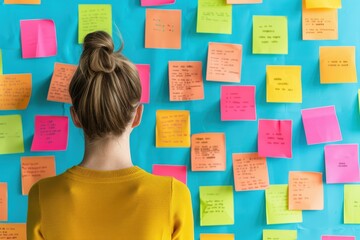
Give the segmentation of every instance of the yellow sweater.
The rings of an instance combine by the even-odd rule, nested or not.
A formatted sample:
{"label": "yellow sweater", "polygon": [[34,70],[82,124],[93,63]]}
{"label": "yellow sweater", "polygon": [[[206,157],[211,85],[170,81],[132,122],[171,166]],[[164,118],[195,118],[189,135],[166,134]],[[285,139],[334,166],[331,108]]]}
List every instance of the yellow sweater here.
{"label": "yellow sweater", "polygon": [[156,240],[194,240],[193,219],[190,194],[188,188],[181,182],[169,177],[154,176],[135,166],[130,168],[111,171],[98,171],[78,166],[74,166],[62,174],[57,176],[41,180],[32,187],[29,193],[27,224],[27,230],[28,240]]}

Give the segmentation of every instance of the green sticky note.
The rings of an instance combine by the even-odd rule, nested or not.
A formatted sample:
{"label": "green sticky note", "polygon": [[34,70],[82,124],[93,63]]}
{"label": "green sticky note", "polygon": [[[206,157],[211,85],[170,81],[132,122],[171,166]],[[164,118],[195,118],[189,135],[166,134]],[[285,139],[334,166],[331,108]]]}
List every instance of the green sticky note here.
{"label": "green sticky note", "polygon": [[288,36],[287,17],[283,16],[253,16],[253,54],[288,54]]}
{"label": "green sticky note", "polygon": [[0,48],[0,74],[3,74],[3,70],[2,57],[2,51]]}
{"label": "green sticky note", "polygon": [[109,4],[79,4],[79,18],[78,41],[79,43],[83,43],[85,36],[89,33],[101,30],[107,32],[112,36],[112,6]]}
{"label": "green sticky note", "polygon": [[263,230],[263,240],[297,240],[297,231],[295,230]]}
{"label": "green sticky note", "polygon": [[265,191],[266,203],[266,212],[267,224],[276,224],[295,223],[302,222],[302,211],[298,211],[288,210],[288,185],[272,185]]}
{"label": "green sticky note", "polygon": [[23,153],[24,151],[24,146],[22,126],[22,122],[21,115],[3,115],[5,116],[0,116],[0,154]]}
{"label": "green sticky note", "polygon": [[200,186],[200,226],[230,225],[234,224],[234,209],[233,190],[233,186]]}
{"label": "green sticky note", "polygon": [[360,224],[360,185],[344,185],[344,224]]}
{"label": "green sticky note", "polygon": [[232,32],[232,5],[227,5],[225,0],[198,0],[197,25],[197,32],[202,33],[210,33],[231,34]]}

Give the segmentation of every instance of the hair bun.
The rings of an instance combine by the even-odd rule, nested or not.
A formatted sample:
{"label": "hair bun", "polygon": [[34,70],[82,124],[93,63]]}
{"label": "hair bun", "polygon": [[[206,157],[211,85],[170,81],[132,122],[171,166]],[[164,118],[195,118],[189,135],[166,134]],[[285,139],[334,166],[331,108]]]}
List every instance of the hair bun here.
{"label": "hair bun", "polygon": [[89,34],[85,37],[84,42],[84,50],[83,54],[89,56],[88,62],[90,70],[94,72],[100,72],[109,73],[115,70],[116,66],[116,62],[114,56],[113,57],[114,51],[114,44],[112,39],[110,35],[103,31],[98,31]]}

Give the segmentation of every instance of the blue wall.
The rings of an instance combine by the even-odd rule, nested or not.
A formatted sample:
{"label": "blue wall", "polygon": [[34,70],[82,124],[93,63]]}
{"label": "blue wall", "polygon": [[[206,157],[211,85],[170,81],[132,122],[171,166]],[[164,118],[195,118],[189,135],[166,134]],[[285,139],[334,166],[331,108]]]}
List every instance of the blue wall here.
{"label": "blue wall", "polygon": [[[155,113],[157,109],[185,109],[191,111],[191,133],[212,132],[225,132],[227,143],[227,172],[188,172],[188,183],[193,199],[196,235],[194,239],[199,239],[199,233],[218,233],[223,232],[234,233],[237,239],[260,240],[264,229],[297,229],[299,240],[319,239],[322,234],[356,235],[360,239],[360,225],[343,225],[343,184],[325,185],[325,209],[321,211],[303,211],[303,223],[267,226],[265,212],[265,191],[234,192],[235,222],[233,226],[199,227],[199,186],[214,185],[232,185],[233,181],[231,153],[257,152],[257,122],[220,122],[220,83],[204,81],[205,93],[205,100],[173,103],[169,101],[168,80],[168,61],[202,61],[205,75],[208,41],[243,44],[243,61],[241,85],[257,85],[257,118],[280,119],[293,119],[293,159],[268,159],[270,184],[286,184],[288,180],[288,172],[294,170],[324,172],[324,144],[307,146],[300,114],[301,109],[335,104],[344,140],[340,143],[358,143],[360,139],[360,118],[357,102],[358,84],[344,84],[320,85],[319,74],[319,46],[358,46],[360,41],[360,31],[357,27],[360,17],[360,2],[356,0],[343,0],[343,8],[339,10],[339,41],[301,41],[301,0],[264,0],[264,4],[233,6],[233,35],[203,34],[196,34],[197,0],[177,0],[176,4],[158,8],[169,9],[182,9],[182,50],[144,49],[145,8],[140,7],[140,0],[106,0],[102,1],[84,0],[42,0],[42,4],[29,6],[0,4],[0,47],[3,51],[4,74],[33,73],[33,90],[29,107],[23,111],[0,111],[1,115],[18,113],[22,115],[25,145],[25,154],[0,155],[0,182],[8,182],[9,194],[9,222],[26,222],[27,197],[21,195],[20,164],[20,156],[46,155],[50,153],[30,153],[30,147],[33,135],[34,118],[36,114],[69,116],[69,105],[46,101],[47,94],[53,69],[54,62],[77,64],[81,51],[81,45],[77,44],[78,14],[78,3],[109,3],[113,5],[113,22],[122,32],[125,43],[124,53],[134,62],[151,64],[151,95],[150,104],[146,105],[142,125],[132,133],[132,155],[135,163],[150,172],[153,164],[184,164],[190,167],[190,149],[155,149]],[[282,15],[288,17],[289,35],[289,55],[252,55],[252,15]],[[267,104],[265,98],[265,73],[266,65],[302,65],[303,104]],[[58,53],[56,57],[22,60],[20,42],[20,23],[21,19],[54,19],[57,29]],[[68,150],[63,152],[51,152],[56,158],[56,169],[58,174],[80,161],[83,153],[83,137],[81,131],[71,125]]]}

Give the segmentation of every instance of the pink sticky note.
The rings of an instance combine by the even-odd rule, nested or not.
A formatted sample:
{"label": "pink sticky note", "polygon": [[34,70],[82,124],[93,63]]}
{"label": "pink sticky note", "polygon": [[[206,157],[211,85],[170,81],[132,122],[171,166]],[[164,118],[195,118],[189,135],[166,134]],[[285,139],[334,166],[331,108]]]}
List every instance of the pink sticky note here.
{"label": "pink sticky note", "polygon": [[20,20],[21,34],[22,56],[24,58],[36,58],[54,56],[57,54],[57,45],[56,32],[55,25],[53,20]]}
{"label": "pink sticky note", "polygon": [[153,167],[153,174],[161,176],[168,176],[173,177],[182,182],[185,184],[187,183],[187,170],[186,166],[167,165],[162,165],[154,164]]}
{"label": "pink sticky note", "polygon": [[150,65],[148,64],[136,64],[136,66],[138,70],[142,88],[142,90],[140,102],[143,103],[149,103],[150,99]]}
{"label": "pink sticky note", "polygon": [[292,120],[268,120],[260,119],[258,129],[259,127],[258,134],[258,152],[259,156],[264,157],[289,158],[292,158]]}
{"label": "pink sticky note", "polygon": [[355,236],[323,236],[322,235],[321,240],[355,240]]}
{"label": "pink sticky note", "polygon": [[31,148],[31,151],[61,151],[66,150],[68,142],[68,117],[64,116],[35,116],[35,131],[33,140]]}
{"label": "pink sticky note", "polygon": [[358,146],[359,144],[340,144],[336,145],[329,145],[325,146],[325,154],[326,176],[326,183],[345,183],[358,182],[359,180]]}
{"label": "pink sticky note", "polygon": [[220,104],[221,110],[221,121],[242,120],[256,120],[256,111],[255,94],[256,86],[221,86],[221,100]]}
{"label": "pink sticky note", "polygon": [[338,120],[335,109],[335,106],[328,106],[326,107],[314,108],[302,110],[302,116],[305,132],[307,143],[308,145],[315,144],[340,141],[342,140],[342,136]]}
{"label": "pink sticky note", "polygon": [[170,4],[174,4],[175,2],[175,0],[141,0],[141,6],[156,6]]}

